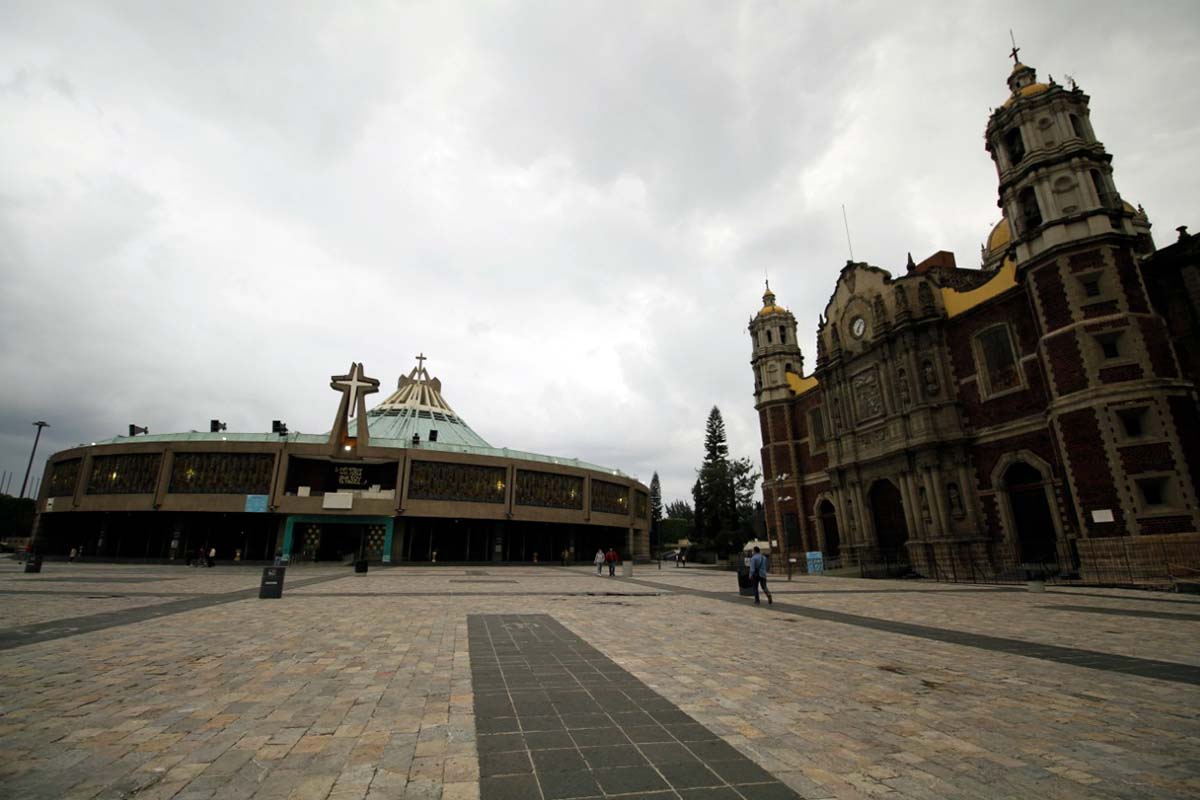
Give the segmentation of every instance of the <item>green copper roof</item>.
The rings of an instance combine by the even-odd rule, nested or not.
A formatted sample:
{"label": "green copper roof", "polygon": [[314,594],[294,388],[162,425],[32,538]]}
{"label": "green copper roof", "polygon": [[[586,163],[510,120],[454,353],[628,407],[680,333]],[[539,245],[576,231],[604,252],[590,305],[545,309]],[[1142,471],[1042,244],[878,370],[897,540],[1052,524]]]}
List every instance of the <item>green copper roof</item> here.
{"label": "green copper roof", "polygon": [[[396,391],[381,403],[367,412],[370,445],[378,447],[462,453],[539,462],[607,473],[620,477],[629,477],[620,471],[572,458],[561,458],[505,448],[494,448],[475,432],[449,405],[441,395],[441,382],[425,370],[421,356],[418,365],[406,376],[400,377]],[[188,433],[148,434],[135,437],[119,437],[91,443],[103,445],[150,442],[279,442],[321,444],[329,442],[329,433],[317,434],[291,433],[285,436],[272,433],[214,433],[193,431]],[[353,420],[347,430],[356,430]]]}
{"label": "green copper roof", "polygon": [[411,440],[415,433],[421,443],[434,441],[444,444],[491,448],[449,405],[441,395],[441,381],[431,377],[423,366],[424,356],[408,375],[399,377],[396,391],[367,413],[370,438]]}

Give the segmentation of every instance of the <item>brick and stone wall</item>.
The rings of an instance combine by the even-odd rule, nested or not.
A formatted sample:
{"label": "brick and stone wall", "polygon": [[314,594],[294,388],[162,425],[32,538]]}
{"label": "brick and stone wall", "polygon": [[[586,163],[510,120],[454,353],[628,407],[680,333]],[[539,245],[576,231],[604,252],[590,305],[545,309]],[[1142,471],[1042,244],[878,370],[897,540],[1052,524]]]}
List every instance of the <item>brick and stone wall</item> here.
{"label": "brick and stone wall", "polygon": [[[1072,474],[1081,523],[1088,536],[1120,536],[1126,533],[1125,520],[1112,468],[1108,461],[1096,413],[1092,408],[1086,408],[1060,415],[1057,422],[1061,440],[1064,444],[1064,457]],[[1094,522],[1090,512],[1097,509],[1111,510],[1114,522]]]}
{"label": "brick and stone wall", "polygon": [[1087,382],[1084,364],[1076,336],[1072,330],[1046,340],[1045,346],[1055,393],[1060,397],[1086,388]]}

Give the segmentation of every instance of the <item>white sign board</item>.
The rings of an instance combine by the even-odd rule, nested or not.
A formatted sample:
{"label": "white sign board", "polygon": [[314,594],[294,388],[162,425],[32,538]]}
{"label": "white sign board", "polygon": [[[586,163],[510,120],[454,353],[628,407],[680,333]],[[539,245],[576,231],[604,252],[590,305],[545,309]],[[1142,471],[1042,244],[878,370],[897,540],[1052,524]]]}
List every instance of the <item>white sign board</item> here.
{"label": "white sign board", "polygon": [[1114,521],[1114,516],[1111,509],[1097,509],[1091,511],[1092,521],[1095,523],[1110,523]]}
{"label": "white sign board", "polygon": [[322,506],[323,509],[337,509],[348,510],[353,507],[354,496],[352,492],[333,492],[324,494]]}

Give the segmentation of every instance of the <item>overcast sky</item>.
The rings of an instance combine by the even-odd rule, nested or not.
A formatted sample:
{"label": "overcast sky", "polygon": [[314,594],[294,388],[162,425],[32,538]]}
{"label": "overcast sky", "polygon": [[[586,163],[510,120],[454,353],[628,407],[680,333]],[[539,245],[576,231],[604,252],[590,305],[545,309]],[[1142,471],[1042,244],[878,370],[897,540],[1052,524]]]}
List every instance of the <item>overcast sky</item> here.
{"label": "overcast sky", "polygon": [[49,420],[34,472],[54,450],[119,434],[134,422],[158,432],[201,430],[216,416],[237,431],[266,431],[275,417],[303,433],[328,430],[339,400],[327,381],[357,359],[388,389],[423,350],[448,402],[491,444],[598,462],[648,480],[658,470],[667,500],[690,496],[709,408],[722,408],[733,455],[759,458],[747,322],[760,306],[764,275],[798,319],[807,371],[814,364],[815,325],[848,254],[841,207],[846,204],[855,257],[895,271],[940,249],[954,250],[961,266],[978,267],[980,244],[998,218],[995,172],[982,143],[988,112],[1007,98],[1009,28],[1014,27],[1023,61],[1063,83],[1070,74],[1092,98],[1092,126],[1114,157],[1116,183],[1124,198],[1146,206],[1160,247],[1173,241],[1177,224],[1200,228],[1200,47],[1200,3],[1000,3],[622,2],[386,3],[4,2],[0,3],[0,467],[22,478],[37,419]]}

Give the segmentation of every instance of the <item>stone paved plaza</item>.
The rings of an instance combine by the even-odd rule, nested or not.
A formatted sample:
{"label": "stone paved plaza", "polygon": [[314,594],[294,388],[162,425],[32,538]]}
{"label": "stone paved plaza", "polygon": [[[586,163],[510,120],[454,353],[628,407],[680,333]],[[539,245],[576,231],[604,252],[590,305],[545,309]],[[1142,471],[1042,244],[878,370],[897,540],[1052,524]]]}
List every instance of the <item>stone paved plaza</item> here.
{"label": "stone paved plaza", "polygon": [[7,798],[372,798],[760,798],[1135,798],[1200,796],[1200,601],[1179,595],[1104,589],[992,587],[818,577],[772,580],[776,604],[757,607],[737,596],[732,573],[638,566],[634,579],[597,577],[587,567],[374,568],[364,576],[339,567],[292,567],[282,600],[258,600],[258,569],[47,563],[41,575],[27,575],[0,561],[0,593],[6,603],[0,635],[0,796]]}

